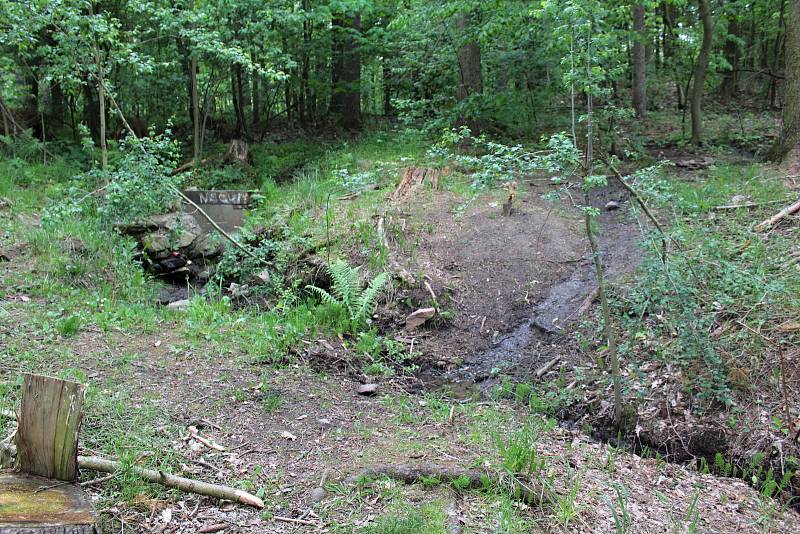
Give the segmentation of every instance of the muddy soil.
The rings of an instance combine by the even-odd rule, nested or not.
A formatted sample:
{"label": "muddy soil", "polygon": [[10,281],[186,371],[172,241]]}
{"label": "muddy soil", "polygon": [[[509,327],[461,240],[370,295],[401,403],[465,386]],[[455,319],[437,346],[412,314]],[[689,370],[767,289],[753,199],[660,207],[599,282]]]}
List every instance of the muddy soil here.
{"label": "muddy soil", "polygon": [[[586,360],[580,352],[576,353],[570,335],[570,323],[578,319],[576,311],[597,286],[594,267],[581,215],[566,194],[556,205],[542,198],[553,187],[531,183],[511,217],[501,216],[497,202],[485,200],[460,217],[442,197],[424,204],[414,216],[431,222],[434,230],[424,238],[413,261],[412,271],[423,271],[437,286],[445,289],[447,308],[455,317],[445,328],[423,330],[418,343],[426,361],[419,375],[424,388],[445,386],[456,395],[471,395],[476,386],[485,394],[497,383],[499,374],[523,381],[558,354],[567,360]],[[639,256],[640,226],[628,210],[629,202],[625,191],[611,183],[608,188],[592,193],[591,203],[602,213],[597,221],[597,234],[603,265],[612,280],[635,269]],[[605,209],[610,200],[618,204],[618,209]]]}

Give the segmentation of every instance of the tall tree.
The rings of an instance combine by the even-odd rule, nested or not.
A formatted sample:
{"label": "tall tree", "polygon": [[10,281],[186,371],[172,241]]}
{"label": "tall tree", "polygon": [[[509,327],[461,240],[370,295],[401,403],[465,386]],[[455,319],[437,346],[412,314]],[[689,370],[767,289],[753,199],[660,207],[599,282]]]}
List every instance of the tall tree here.
{"label": "tall tree", "polygon": [[699,15],[703,30],[703,36],[700,50],[695,63],[691,101],[691,125],[692,129],[691,144],[698,145],[702,143],[702,103],[704,91],[706,74],[708,68],[712,48],[714,24],[713,15],[708,0],[698,0]]}
{"label": "tall tree", "polygon": [[[465,12],[459,12],[457,16],[457,26],[459,35],[463,41],[458,50],[457,55],[459,71],[458,97],[461,102],[473,95],[477,95],[483,93],[483,82],[481,52],[480,46],[471,33],[470,14]],[[483,127],[482,122],[470,117],[462,117],[462,119],[476,135]]]}
{"label": "tall tree", "polygon": [[358,129],[361,125],[361,90],[360,86],[361,56],[358,40],[361,29],[361,18],[360,13],[339,12],[335,14],[332,21],[333,41],[333,66],[331,80],[332,84],[330,110],[339,116],[339,124],[346,129]]}
{"label": "tall tree", "polygon": [[632,60],[633,64],[633,89],[632,93],[633,107],[637,117],[643,120],[646,116],[647,105],[646,88],[646,64],[645,35],[645,6],[641,3],[636,3],[632,4],[633,34]]}
{"label": "tall tree", "polygon": [[792,164],[797,163],[800,139],[800,0],[788,0],[788,17],[786,21],[786,29],[784,46],[785,64],[784,100],[782,119],[782,129],[775,152],[775,159],[786,164]]}

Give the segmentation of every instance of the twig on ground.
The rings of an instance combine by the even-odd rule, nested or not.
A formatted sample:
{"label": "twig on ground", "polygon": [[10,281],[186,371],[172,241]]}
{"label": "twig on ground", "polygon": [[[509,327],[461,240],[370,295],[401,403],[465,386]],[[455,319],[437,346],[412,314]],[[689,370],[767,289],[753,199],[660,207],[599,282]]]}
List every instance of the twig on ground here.
{"label": "twig on ground", "polygon": [[194,439],[207,447],[221,452],[227,450],[222,446],[210,439],[200,436],[197,427],[190,425],[187,429],[189,433],[188,439]]}
{"label": "twig on ground", "polygon": [[273,519],[277,521],[306,525],[313,526],[317,526],[319,523],[310,520],[298,519],[280,516],[274,516]]}
{"label": "twig on ground", "polygon": [[800,199],[794,203],[782,209],[776,214],[760,223],[754,227],[754,231],[759,232],[769,229],[786,217],[794,214],[800,211]]}
{"label": "twig on ground", "polygon": [[561,358],[560,354],[552,359],[539,369],[536,371],[535,376],[540,379],[544,374],[546,374]]}

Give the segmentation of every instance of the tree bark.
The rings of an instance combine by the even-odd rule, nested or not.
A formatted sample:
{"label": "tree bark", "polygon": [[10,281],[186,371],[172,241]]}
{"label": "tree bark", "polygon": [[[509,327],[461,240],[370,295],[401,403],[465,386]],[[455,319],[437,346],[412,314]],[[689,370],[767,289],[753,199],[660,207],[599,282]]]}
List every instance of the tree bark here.
{"label": "tree bark", "polygon": [[[252,131],[257,132],[260,127],[261,119],[261,97],[260,93],[261,89],[260,78],[259,73],[255,72],[252,75]],[[255,64],[256,60],[256,54],[252,52],[251,59]]]}
{"label": "tree bark", "polygon": [[645,9],[642,3],[637,3],[632,5],[633,31],[633,48],[632,52],[633,70],[633,93],[632,97],[634,110],[637,118],[642,119],[646,117],[647,102],[646,97],[646,73],[645,28]]}
{"label": "tree bark", "polygon": [[358,129],[361,125],[360,79],[361,63],[360,48],[354,36],[360,32],[361,26],[361,15],[357,13],[352,15],[348,14],[337,14],[332,22],[334,34],[333,49],[334,61],[332,75],[332,91],[330,111],[339,115],[339,124],[346,129]]}
{"label": "tree bark", "polygon": [[720,91],[723,98],[729,99],[735,96],[738,92],[739,87],[740,47],[738,40],[741,36],[741,22],[737,15],[730,18],[728,30],[729,36],[724,47],[724,52],[726,59],[731,66],[731,70],[725,73]]}
{"label": "tree bark", "polygon": [[388,58],[384,56],[382,63],[382,72],[383,94],[383,114],[387,117],[394,115],[394,111],[391,100],[392,91],[391,90],[391,72],[388,63]]}
{"label": "tree bark", "polygon": [[99,129],[101,152],[101,167],[103,171],[107,170],[108,162],[106,135],[106,115],[105,86],[101,60],[97,45],[95,45],[95,65],[97,72],[97,83],[99,110]]}
{"label": "tree bark", "polygon": [[714,24],[713,17],[708,0],[698,0],[699,14],[703,29],[703,38],[700,50],[695,64],[694,75],[694,81],[691,96],[691,124],[692,128],[691,143],[699,146],[702,142],[702,104],[706,73],[709,63],[712,45]]}
{"label": "tree bark", "polygon": [[784,96],[784,102],[782,118],[782,129],[773,158],[782,163],[795,163],[798,158],[798,143],[800,143],[800,0],[789,0],[784,45],[785,67]]}
{"label": "tree bark", "polygon": [[245,102],[241,68],[241,64],[236,64],[231,67],[231,80],[232,98],[235,115],[237,136],[248,138],[248,130],[244,112]]}
{"label": "tree bark", "polygon": [[25,374],[16,440],[17,452],[17,464],[21,472],[64,481],[74,481],[77,477],[77,464],[78,434],[81,424],[85,387],[79,383],[39,375]]}
{"label": "tree bark", "polygon": [[198,162],[201,156],[200,151],[200,116],[198,96],[197,73],[197,59],[192,57],[189,63],[190,102],[193,131],[193,161]]}
{"label": "tree bark", "polygon": [[[474,94],[479,94],[483,92],[483,85],[481,51],[479,44],[469,35],[470,27],[469,14],[462,12],[457,15],[457,27],[464,41],[458,49],[457,55],[459,70],[458,100],[462,101]],[[474,135],[478,135],[483,128],[483,122],[473,117],[463,116],[461,121],[469,127]]]}

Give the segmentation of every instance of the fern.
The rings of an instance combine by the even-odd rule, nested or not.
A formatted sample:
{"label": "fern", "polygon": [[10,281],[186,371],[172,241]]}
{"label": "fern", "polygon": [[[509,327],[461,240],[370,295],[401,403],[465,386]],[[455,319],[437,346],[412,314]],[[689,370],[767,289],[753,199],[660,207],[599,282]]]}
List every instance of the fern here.
{"label": "fern", "polygon": [[388,273],[381,273],[371,280],[366,288],[362,288],[360,281],[360,267],[352,267],[342,260],[338,260],[327,267],[332,283],[330,292],[318,287],[310,285],[306,286],[309,291],[319,298],[323,304],[340,306],[347,314],[351,328],[357,329],[366,323],[373,311],[379,296],[388,280]]}

